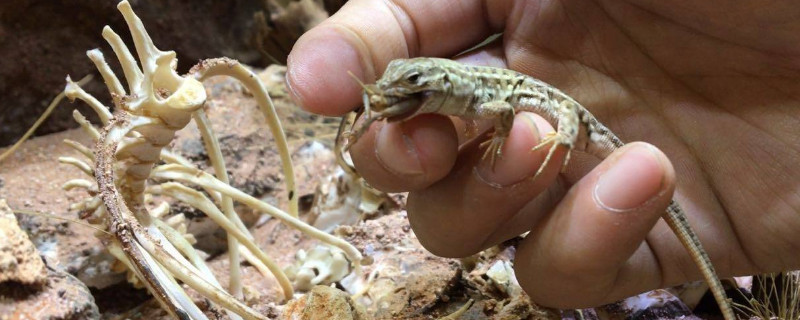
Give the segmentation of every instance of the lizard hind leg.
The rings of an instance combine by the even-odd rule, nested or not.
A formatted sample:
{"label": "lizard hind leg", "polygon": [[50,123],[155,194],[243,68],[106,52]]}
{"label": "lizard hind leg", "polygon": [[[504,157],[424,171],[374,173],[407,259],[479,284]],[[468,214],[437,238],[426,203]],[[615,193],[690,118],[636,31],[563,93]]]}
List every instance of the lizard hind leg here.
{"label": "lizard hind leg", "polygon": [[506,136],[500,135],[502,134],[492,133],[491,138],[483,142],[479,146],[479,148],[486,148],[481,160],[485,160],[488,156],[490,158],[490,162],[492,169],[494,169],[496,161],[499,157],[502,157],[502,148],[505,142]]}
{"label": "lizard hind leg", "polygon": [[531,152],[538,150],[549,144],[552,144],[543,162],[532,179],[534,180],[542,173],[549,163],[559,146],[563,146],[567,147],[567,153],[561,165],[561,172],[565,169],[570,158],[570,154],[575,145],[580,129],[581,123],[578,110],[579,105],[572,100],[562,100],[558,107],[558,125],[557,132],[549,132],[540,143],[531,149]]}
{"label": "lizard hind leg", "polygon": [[568,139],[563,135],[559,133],[555,132],[550,132],[542,141],[531,149],[531,152],[544,148],[547,145],[551,145],[545,158],[543,162],[539,167],[532,179],[533,180],[537,179],[539,175],[543,172],[550,162],[558,147],[558,146],[563,145],[568,147],[567,155],[561,165],[561,170],[563,171],[569,161],[571,150],[572,145]]}

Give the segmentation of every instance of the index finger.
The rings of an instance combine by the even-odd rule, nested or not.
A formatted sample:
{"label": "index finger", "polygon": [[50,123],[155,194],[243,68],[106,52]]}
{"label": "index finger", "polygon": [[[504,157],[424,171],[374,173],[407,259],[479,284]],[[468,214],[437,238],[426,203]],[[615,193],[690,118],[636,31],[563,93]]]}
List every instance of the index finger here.
{"label": "index finger", "polygon": [[340,115],[352,109],[360,100],[360,86],[347,74],[348,70],[366,82],[373,82],[390,60],[415,56],[452,56],[487,37],[502,28],[506,12],[512,1],[468,0],[443,0],[429,1],[407,0],[382,1],[368,0],[354,0],[348,2],[334,15],[302,36],[294,46],[288,58],[286,81],[294,100],[307,111],[327,115]]}

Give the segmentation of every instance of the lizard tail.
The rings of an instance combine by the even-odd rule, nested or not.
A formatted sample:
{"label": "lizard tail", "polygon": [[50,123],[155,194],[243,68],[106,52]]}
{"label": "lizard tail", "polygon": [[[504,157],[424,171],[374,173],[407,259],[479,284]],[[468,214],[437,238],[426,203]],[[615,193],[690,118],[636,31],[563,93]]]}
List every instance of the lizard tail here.
{"label": "lizard tail", "polygon": [[735,320],[737,319],[720,280],[706,252],[703,248],[697,236],[691,228],[680,206],[673,200],[669,206],[666,213],[663,218],[678,237],[684,246],[689,252],[694,262],[698,266],[714,297],[718,305],[725,320]]}

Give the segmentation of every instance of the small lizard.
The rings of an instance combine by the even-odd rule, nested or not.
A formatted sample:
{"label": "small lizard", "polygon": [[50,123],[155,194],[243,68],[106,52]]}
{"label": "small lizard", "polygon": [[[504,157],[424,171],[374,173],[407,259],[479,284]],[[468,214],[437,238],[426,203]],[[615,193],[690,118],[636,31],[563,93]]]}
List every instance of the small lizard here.
{"label": "small lizard", "polygon": [[[501,154],[502,147],[511,130],[515,113],[525,111],[537,113],[553,124],[557,124],[557,131],[544,138],[533,150],[551,145],[544,162],[535,174],[533,180],[542,172],[559,146],[567,147],[568,152],[564,164],[569,160],[569,151],[575,150],[582,151],[603,159],[625,143],[594,117],[591,113],[572,98],[558,89],[538,79],[510,70],[491,67],[464,65],[451,60],[435,58],[396,59],[389,64],[382,77],[373,85],[365,85],[359,81],[364,89],[363,97],[365,121],[347,137],[346,150],[363,134],[372,122],[382,119],[390,121],[400,121],[411,118],[419,114],[430,113],[455,116],[470,120],[491,119],[494,123],[494,131],[491,138],[480,145],[486,148],[483,158],[490,157],[492,164]],[[682,209],[673,199],[663,217],[688,252],[701,271],[726,320],[736,320],[734,313],[720,281],[708,256],[688,222]]]}

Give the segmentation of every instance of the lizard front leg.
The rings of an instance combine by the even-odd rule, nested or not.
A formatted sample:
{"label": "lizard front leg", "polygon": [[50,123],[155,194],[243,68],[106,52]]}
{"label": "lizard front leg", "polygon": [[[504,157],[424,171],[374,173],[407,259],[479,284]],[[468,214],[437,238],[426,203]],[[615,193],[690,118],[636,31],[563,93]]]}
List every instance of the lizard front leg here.
{"label": "lizard front leg", "polygon": [[502,147],[506,139],[509,135],[512,127],[515,113],[513,106],[506,101],[498,100],[483,103],[477,107],[476,112],[477,118],[484,119],[492,119],[494,123],[494,131],[490,139],[480,144],[480,148],[487,148],[483,155],[482,160],[491,157],[490,161],[493,169],[497,158],[502,157]]}

